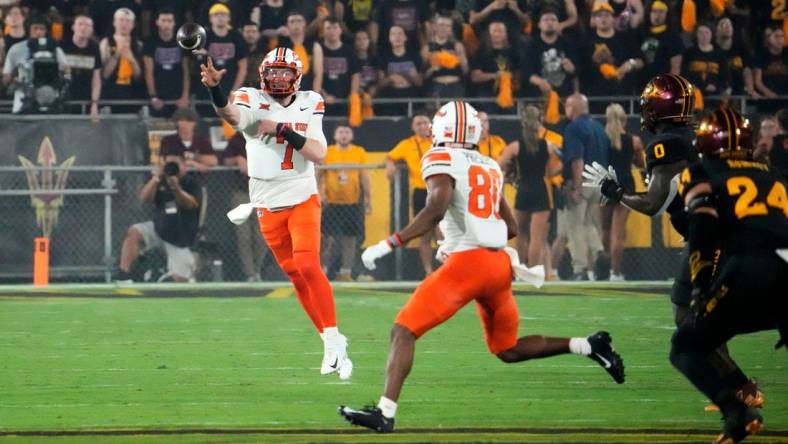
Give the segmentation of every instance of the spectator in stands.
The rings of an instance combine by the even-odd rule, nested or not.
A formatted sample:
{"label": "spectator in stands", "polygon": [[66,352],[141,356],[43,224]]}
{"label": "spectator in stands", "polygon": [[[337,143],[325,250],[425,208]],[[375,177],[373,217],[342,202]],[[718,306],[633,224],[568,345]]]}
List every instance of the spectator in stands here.
{"label": "spectator in stands", "polygon": [[138,16],[140,11],[139,4],[134,0],[91,0],[89,8],[94,24],[95,34],[100,37],[111,37],[113,33],[117,33],[115,22],[117,11],[121,9],[127,9],[133,12],[134,17]]}
{"label": "spectator in stands", "polygon": [[530,20],[528,13],[528,0],[476,0],[473,9],[470,13],[469,20],[469,24],[474,27],[477,35],[483,35],[485,30],[489,30],[490,23],[497,22],[502,22],[508,31],[508,37],[510,44],[516,44],[518,38],[525,26],[529,24]]}
{"label": "spectator in stands", "polygon": [[788,108],[783,107],[776,114],[776,118],[778,127],[772,141],[772,146],[769,152],[769,162],[774,169],[780,173],[785,181],[788,181]]}
{"label": "spectator in stands", "polygon": [[166,163],[162,171],[156,171],[141,190],[139,197],[143,203],[153,203],[155,207],[154,220],[134,224],[128,230],[122,246],[119,269],[114,279],[119,282],[130,283],[132,279],[132,266],[140,255],[140,251],[146,252],[156,249],[164,249],[167,257],[167,276],[172,280],[179,282],[189,281],[193,278],[195,270],[195,260],[190,248],[195,242],[198,231],[201,196],[201,189],[196,180],[186,174],[186,167],[182,157],[177,155],[170,155],[165,158]]}
{"label": "spectator in stands", "polygon": [[[411,208],[414,216],[426,206],[426,199],[427,195],[426,184],[421,176],[421,158],[431,147],[431,120],[426,114],[418,113],[413,116],[411,128],[414,135],[399,142],[388,154],[386,161],[386,173],[391,178],[399,173],[395,163],[402,161],[406,163],[408,169],[410,189],[412,193]],[[433,256],[431,244],[432,236],[429,232],[421,237],[419,243],[419,255],[426,276],[433,272]]]}
{"label": "spectator in stands", "polygon": [[378,24],[373,21],[375,9],[378,6],[379,0],[335,0],[333,13],[341,22],[344,32],[350,34],[354,34],[360,31],[366,31],[368,34],[372,32],[372,27],[377,28]]}
{"label": "spectator in stands", "polygon": [[643,59],[636,40],[623,33],[617,33],[613,25],[613,9],[607,2],[597,2],[594,6],[592,12],[592,21],[595,25],[595,29],[586,40],[587,45],[583,51],[586,58],[586,73],[580,78],[586,82],[581,84],[581,90],[590,96],[612,96],[629,95],[634,91],[637,71],[643,68]]}
{"label": "spectator in stands", "polygon": [[614,25],[617,31],[623,32],[640,27],[644,20],[644,6],[642,0],[596,0],[594,3],[601,1],[608,2],[613,10]]}
{"label": "spectator in stands", "polygon": [[464,78],[469,69],[468,62],[463,44],[454,37],[452,27],[452,18],[447,15],[435,14],[432,25],[432,34],[427,45],[423,47],[421,53],[424,63],[427,67],[424,75],[426,83],[426,93],[431,97],[460,98],[465,96]]}
{"label": "spectator in stands", "polygon": [[[261,269],[268,250],[260,232],[256,214],[252,214],[246,222],[234,227],[239,255],[246,281],[251,282],[261,281]],[[242,132],[238,131],[230,138],[223,154],[223,166],[235,166],[239,168],[230,193],[230,206],[234,208],[242,204],[249,202],[247,156],[246,149],[246,141]]]}
{"label": "spectator in stands", "polygon": [[338,100],[348,99],[351,94],[359,92],[361,74],[353,47],[342,42],[341,37],[342,30],[338,19],[330,17],[323,20],[323,40],[320,44],[321,48],[323,68],[320,77],[315,77],[315,90],[321,93],[325,101],[326,107],[325,115],[330,116],[347,115],[348,105],[337,103]]}
{"label": "spectator in stands", "polygon": [[574,47],[559,34],[558,21],[558,16],[555,10],[544,8],[538,20],[539,35],[533,37],[525,44],[521,59],[530,61],[522,67],[521,76],[521,95],[532,97],[545,96],[554,90],[560,97],[566,97],[578,91],[579,85],[577,78],[577,58]]}
{"label": "spectator in stands", "polygon": [[[230,9],[223,3],[216,3],[208,9],[211,27],[207,29],[206,45],[201,49],[193,51],[195,56],[193,65],[198,66],[207,62],[207,57],[210,56],[216,69],[226,69],[227,73],[221,79],[220,86],[224,92],[228,94],[242,86],[247,74],[248,58],[248,46],[239,32],[231,27],[230,20]],[[201,84],[199,70],[193,68],[191,77],[192,92],[198,100],[206,101],[210,100],[209,90]],[[199,112],[204,115],[214,112],[211,105],[202,105],[197,107]]]}
{"label": "spectator in stands", "polygon": [[48,22],[45,17],[39,16],[30,20],[29,27],[29,39],[17,43],[8,50],[3,68],[3,84],[8,87],[13,83],[18,82],[14,91],[14,98],[12,108],[13,113],[26,112],[24,85],[19,81],[24,79],[20,74],[20,70],[28,60],[33,60],[37,53],[55,54],[59,69],[59,75],[64,76],[69,73],[68,63],[63,52],[48,35]]}
{"label": "spectator in stands", "polygon": [[507,145],[505,140],[501,136],[490,134],[489,115],[484,111],[477,113],[482,125],[482,131],[479,143],[479,152],[495,160],[499,158]]}
{"label": "spectator in stands", "polygon": [[172,105],[165,105],[165,101],[175,101],[178,108],[186,108],[189,104],[190,76],[189,62],[175,40],[175,12],[169,9],[162,9],[157,12],[155,23],[157,32],[149,37],[145,43],[143,51],[143,58],[146,84],[151,107],[151,115],[157,117],[170,117],[177,107]]}
{"label": "spectator in stands", "polygon": [[662,0],[656,0],[650,5],[649,18],[640,31],[639,36],[640,48],[644,57],[644,67],[640,76],[640,83],[644,85],[652,78],[659,74],[669,73],[678,75],[681,71],[682,55],[684,45],[679,34],[668,25],[668,5]]}
{"label": "spectator in stands", "polygon": [[753,158],[763,162],[768,162],[769,154],[773,146],[774,137],[780,132],[776,116],[772,115],[767,115],[762,118],[755,138],[756,144],[753,154]]}
{"label": "spectator in stands", "polygon": [[[102,89],[102,95],[104,99],[117,100],[142,99],[144,95],[142,62],[143,52],[142,44],[133,36],[132,32],[135,26],[135,14],[130,8],[120,8],[115,11],[113,20],[114,34],[101,40],[99,45],[102,61],[102,74],[104,81]],[[133,113],[139,109],[139,105],[112,105],[111,110],[118,113]]]}
{"label": "spectator in stands", "polygon": [[307,39],[306,32],[306,20],[301,12],[293,10],[288,12],[286,22],[287,24],[288,34],[285,38],[280,36],[278,46],[292,49],[300,58],[303,64],[303,69],[301,85],[301,89],[309,89],[314,90],[314,76],[322,77],[322,49],[317,41],[311,37]]}
{"label": "spectator in stands", "polygon": [[268,38],[261,35],[258,25],[252,21],[248,21],[244,25],[241,30],[243,38],[247,45],[248,50],[247,65],[246,73],[244,79],[243,86],[258,88],[260,87],[260,79],[259,68],[263,59],[268,51]]}
{"label": "spectator in stands", "polygon": [[730,80],[731,94],[736,95],[741,95],[746,93],[752,95],[756,92],[750,88],[751,91],[746,91],[745,84],[753,85],[752,76],[752,58],[750,53],[739,36],[735,35],[734,30],[733,23],[729,17],[722,17],[717,21],[715,36],[715,45],[723,54],[727,62]]}
{"label": "spectator in stands", "polygon": [[[503,21],[494,21],[489,24],[487,34],[482,41],[482,47],[476,54],[471,62],[471,78],[473,96],[478,97],[493,98],[497,96],[499,88],[499,81],[504,72],[508,72],[514,75],[519,63],[518,52],[507,37],[507,29]],[[478,109],[497,114],[505,112],[494,103],[479,104]]]}
{"label": "spectator in stands", "polygon": [[[521,133],[519,139],[508,144],[498,162],[508,176],[511,161],[517,165],[517,194],[514,207],[518,223],[517,250],[521,261],[529,266],[546,265],[545,254],[550,251],[547,243],[550,215],[554,207],[552,188],[548,178],[551,174],[548,170],[550,154],[555,152],[556,146],[544,139],[545,129],[542,125],[542,113],[539,108],[531,105],[525,107],[521,115]],[[551,266],[547,265],[546,270],[550,271]]]}
{"label": "spectator in stands", "polygon": [[177,127],[177,133],[163,137],[160,144],[160,156],[164,158],[171,156],[178,156],[183,157],[185,165],[195,169],[202,173],[206,172],[209,168],[218,165],[218,160],[208,137],[197,134],[195,130],[199,116],[193,109],[183,108],[175,111],[172,117]]}
{"label": "spectator in stands", "polygon": [[353,130],[346,124],[338,124],[335,129],[334,136],[335,144],[329,145],[324,164],[329,168],[320,170],[318,176],[321,201],[324,205],[322,219],[324,237],[323,256],[321,261],[324,267],[329,268],[332,262],[335,245],[339,244],[341,255],[340,267],[335,280],[347,282],[353,280],[351,274],[356,257],[358,239],[364,237],[364,214],[372,214],[371,181],[368,172],[363,169],[334,169],[330,165],[363,165],[368,163],[367,154],[363,147],[353,144]]}
{"label": "spectator in stands", "polygon": [[360,69],[360,83],[359,88],[365,94],[364,98],[369,101],[377,95],[378,68],[379,64],[378,58],[371,43],[370,37],[367,31],[361,30],[355,33],[354,40],[355,55]]}
{"label": "spectator in stands", "polygon": [[289,8],[293,11],[299,11],[303,16],[307,25],[306,28],[306,36],[318,40],[321,38],[323,20],[330,16],[330,9],[326,0],[288,0],[287,3]]}
{"label": "spectator in stands", "polygon": [[[779,95],[788,95],[788,52],[784,48],[784,31],[778,26],[770,26],[771,33],[767,41],[767,45],[756,57],[755,69],[753,73],[755,89],[766,99],[774,99]],[[758,109],[766,111],[773,110],[783,106],[784,102],[772,100],[762,102],[758,104]]]}
{"label": "spectator in stands", "polygon": [[377,30],[374,26],[371,30],[373,42],[378,42],[378,54],[386,54],[393,50],[391,39],[391,28],[398,27],[404,32],[407,51],[418,54],[421,48],[426,42],[426,31],[429,27],[429,2],[418,0],[381,0],[374,20],[378,25]]}
{"label": "spectator in stands", "polygon": [[5,58],[7,53],[13,45],[19,42],[27,40],[27,33],[25,27],[25,15],[21,6],[12,6],[7,9],[3,18],[4,28],[2,43],[0,46],[2,56],[0,56],[0,65],[4,64]]}
{"label": "spectator in stands", "polygon": [[217,5],[222,6],[228,16],[227,21],[237,25],[243,23],[247,20],[248,16],[245,12],[244,4],[245,0],[203,0],[201,5],[195,18],[198,23],[212,23],[212,11]]}
{"label": "spectator in stands", "polygon": [[[529,4],[528,14],[530,18],[538,24],[541,16],[547,11],[551,11],[555,13],[557,20],[557,33],[566,36],[573,33],[578,23],[578,12],[574,0],[531,0]],[[532,32],[536,34],[542,32],[541,29],[533,27]]]}
{"label": "spectator in stands", "polygon": [[[72,27],[73,34],[71,39],[64,42],[61,47],[65,55],[72,76],[68,92],[69,100],[90,101],[89,113],[94,121],[98,119],[99,113],[99,107],[98,102],[100,98],[102,85],[101,71],[102,65],[98,45],[93,39],[93,21],[88,15],[78,15],[74,20]],[[69,112],[78,114],[82,113],[82,106],[75,105],[70,108]]]}
{"label": "spectator in stands", "polygon": [[726,96],[730,95],[729,74],[727,60],[722,52],[714,46],[711,24],[704,23],[697,26],[695,32],[695,44],[684,52],[682,58],[682,75],[694,85],[705,96],[717,95]]}
{"label": "spectator in stands", "polygon": [[[408,50],[406,43],[408,38],[402,26],[395,25],[390,27],[389,32],[390,50],[382,54],[379,60],[380,64],[378,79],[378,97],[389,98],[418,97],[420,88],[422,84],[421,68],[422,68],[421,58],[418,54]],[[402,115],[406,113],[406,105],[382,105],[378,107],[382,114],[397,115]]]}
{"label": "spectator in stands", "polygon": [[[620,104],[615,103],[608,106],[606,110],[606,121],[605,130],[609,143],[608,158],[610,166],[615,170],[618,182],[627,193],[635,193],[635,184],[632,172],[633,165],[644,168],[643,146],[640,137],[626,132],[627,115],[624,109]],[[625,280],[622,270],[623,250],[626,237],[626,224],[630,210],[620,203],[608,202],[602,209],[603,243],[610,256],[611,262],[610,281],[621,281]]]}
{"label": "spectator in stands", "polygon": [[602,125],[592,119],[589,114],[588,100],[584,95],[576,94],[568,98],[565,105],[566,114],[570,122],[565,129],[563,141],[563,155],[565,186],[567,196],[566,209],[566,218],[569,249],[573,260],[574,280],[591,279],[594,275],[591,269],[592,264],[603,250],[599,228],[599,193],[582,187],[582,172],[585,164],[597,162],[604,166],[608,166],[608,145],[607,136]]}
{"label": "spectator in stands", "polygon": [[281,37],[285,37],[289,35],[289,31],[286,25],[287,21],[287,10],[284,6],[284,0],[264,0],[258,5],[254,7],[251,16],[251,20],[259,25],[259,28],[262,35],[271,41],[276,42]]}

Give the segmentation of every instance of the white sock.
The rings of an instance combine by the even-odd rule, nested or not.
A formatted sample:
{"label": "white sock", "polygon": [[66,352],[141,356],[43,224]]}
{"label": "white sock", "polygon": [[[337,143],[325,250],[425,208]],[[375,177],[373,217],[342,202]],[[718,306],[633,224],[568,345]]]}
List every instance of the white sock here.
{"label": "white sock", "polygon": [[325,341],[325,337],[324,333],[320,332],[322,333],[319,333],[319,335],[322,341]]}
{"label": "white sock", "polygon": [[591,346],[587,339],[587,338],[578,338],[570,338],[569,347],[571,353],[581,355],[587,356],[591,354]]}
{"label": "white sock", "polygon": [[392,418],[395,416],[397,408],[397,403],[389,399],[382,395],[378,404],[378,408],[380,408],[383,415],[387,418]]}
{"label": "white sock", "polygon": [[324,342],[332,342],[337,339],[339,334],[338,329],[337,327],[326,327],[328,328],[324,328],[322,335]]}

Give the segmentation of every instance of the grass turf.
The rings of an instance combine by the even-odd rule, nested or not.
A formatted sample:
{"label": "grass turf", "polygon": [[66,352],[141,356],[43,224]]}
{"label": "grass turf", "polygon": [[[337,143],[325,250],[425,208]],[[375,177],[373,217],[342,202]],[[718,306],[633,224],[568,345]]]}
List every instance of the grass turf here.
{"label": "grass turf", "polygon": [[[667,363],[667,355],[672,323],[667,297],[633,289],[551,287],[540,296],[518,297],[522,334],[540,333],[555,336],[584,335],[601,328],[610,331],[627,365],[627,384],[617,386],[599,366],[584,357],[566,356],[511,365],[500,363],[486,351],[475,310],[470,306],[419,341],[414,369],[406,384],[397,417],[398,429],[423,429],[386,437],[357,433],[347,428],[335,411],[338,404],[360,405],[374,401],[380,396],[391,321],[408,294],[357,288],[336,291],[341,330],[348,336],[356,371],[350,383],[318,374],[323,347],[294,297],[278,289],[271,298],[29,298],[5,297],[0,300],[0,432],[11,442],[36,441],[43,438],[7,435],[12,432],[102,430],[147,431],[145,436],[64,436],[55,442],[240,442],[325,441],[456,442],[468,440],[498,442],[652,442],[700,441],[719,428],[719,415],[702,411],[707,401]],[[777,334],[770,332],[736,338],[730,348],[746,372],[759,380],[766,395],[766,442],[788,442],[788,382],[784,352],[772,351]],[[512,428],[487,434],[483,428]],[[156,435],[157,431],[180,433],[176,435]]]}

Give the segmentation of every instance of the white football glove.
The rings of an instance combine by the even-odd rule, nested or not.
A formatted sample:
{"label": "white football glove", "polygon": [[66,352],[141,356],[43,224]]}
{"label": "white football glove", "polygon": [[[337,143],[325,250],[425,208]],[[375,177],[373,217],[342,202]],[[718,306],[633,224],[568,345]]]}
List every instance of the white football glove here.
{"label": "white football glove", "polygon": [[606,170],[602,165],[597,162],[593,162],[591,165],[585,164],[582,176],[584,179],[582,186],[588,188],[599,188],[604,180],[610,179],[618,183],[617,176],[612,166],[609,166]]}
{"label": "white football glove", "polygon": [[376,267],[375,261],[384,256],[385,256],[394,250],[387,240],[383,240],[369,247],[364,250],[361,256],[362,261],[365,267],[370,270],[374,270]]}

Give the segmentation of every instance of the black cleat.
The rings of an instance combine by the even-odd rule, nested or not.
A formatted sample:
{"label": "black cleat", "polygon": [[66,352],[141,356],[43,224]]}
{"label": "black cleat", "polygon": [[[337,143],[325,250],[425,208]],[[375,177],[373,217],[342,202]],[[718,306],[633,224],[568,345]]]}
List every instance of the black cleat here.
{"label": "black cleat", "polygon": [[389,433],[394,431],[394,418],[388,418],[383,415],[379,407],[367,406],[359,410],[344,406],[337,408],[340,415],[353,425],[363,426],[379,433]]}
{"label": "black cleat", "polygon": [[757,434],[763,428],[763,418],[757,410],[751,407],[744,407],[737,412],[725,415],[724,432],[715,439],[714,444],[735,444],[740,442],[748,436]]}
{"label": "black cleat", "polygon": [[618,384],[624,383],[625,379],[623,360],[619,354],[615,352],[611,344],[612,340],[609,333],[604,331],[600,331],[588,337],[587,339],[591,346],[591,353],[588,357],[596,362],[605,369]]}

